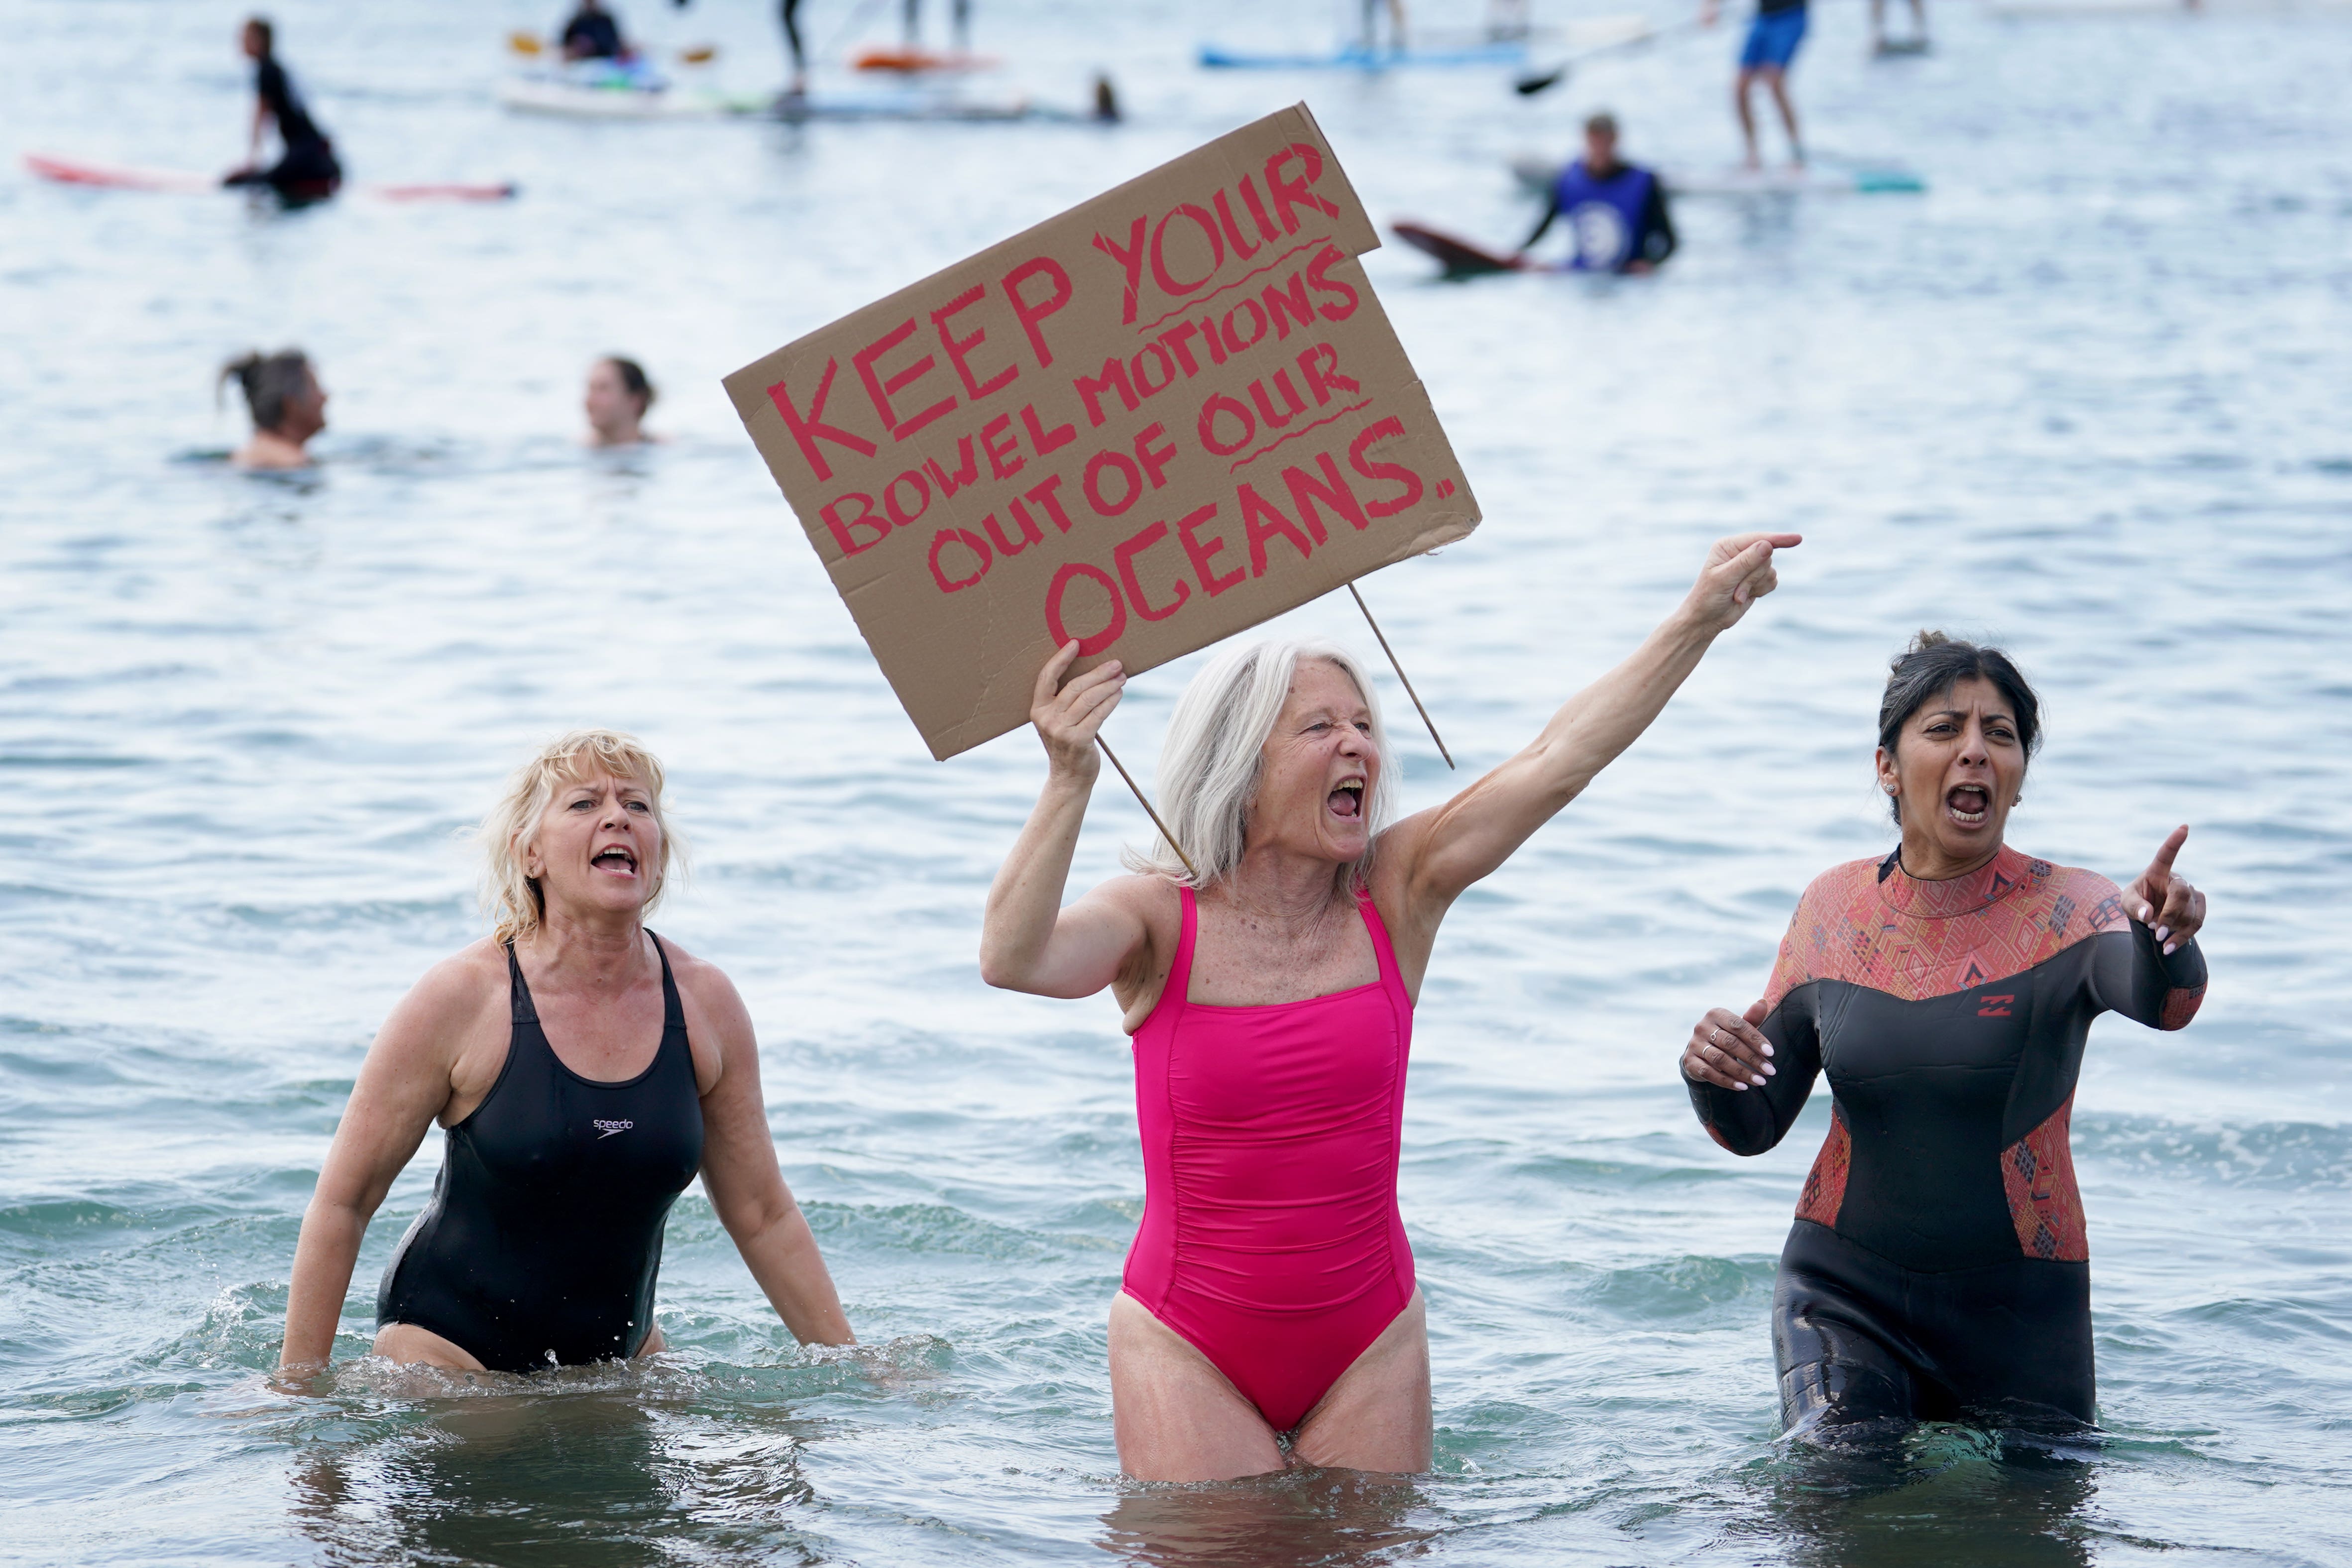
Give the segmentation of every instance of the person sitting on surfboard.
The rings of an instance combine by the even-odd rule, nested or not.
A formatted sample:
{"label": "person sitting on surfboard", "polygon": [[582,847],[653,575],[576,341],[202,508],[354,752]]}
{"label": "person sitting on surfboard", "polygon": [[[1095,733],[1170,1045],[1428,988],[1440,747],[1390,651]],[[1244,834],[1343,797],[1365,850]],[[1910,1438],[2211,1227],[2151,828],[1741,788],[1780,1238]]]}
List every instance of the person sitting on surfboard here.
{"label": "person sitting on surfboard", "polygon": [[[255,16],[245,23],[241,37],[242,51],[256,63],[256,101],[248,163],[225,178],[225,185],[268,185],[288,201],[311,201],[331,196],[341,184],[341,170],[329,138],[313,121],[286,70],[274,56],[274,28],[267,19]],[[279,162],[265,170],[259,166],[265,124],[274,122],[284,148]]]}
{"label": "person sitting on surfboard", "polygon": [[235,467],[249,470],[289,470],[310,467],[313,460],[305,448],[307,441],[326,427],[324,410],[328,397],[305,353],[291,348],[266,356],[256,351],[226,363],[220,373],[222,384],[235,378],[247,401],[255,428],[251,439],[230,456]]}
{"label": "person sitting on surfboard", "polygon": [[[1789,139],[1791,163],[1801,165],[1805,162],[1795,112],[1787,88],[1786,77],[1809,26],[1807,0],[1758,0],[1758,9],[1742,47],[1735,87],[1735,108],[1745,142],[1745,165],[1752,170],[1761,165],[1751,96],[1753,85],[1761,80],[1776,103]],[[1701,24],[1712,27],[1719,15],[1719,0],[1704,0]]]}
{"label": "person sitting on surfboard", "polygon": [[1618,128],[1614,116],[1601,111],[1585,121],[1585,156],[1571,162],[1557,179],[1548,209],[1519,251],[1523,258],[1559,217],[1565,216],[1574,243],[1571,269],[1639,274],[1650,272],[1672,255],[1677,245],[1663,183],[1654,173],[1621,161],[1617,155]]}
{"label": "person sitting on surfboard", "polygon": [[565,26],[559,42],[567,63],[591,59],[625,59],[628,54],[616,18],[595,0],[579,0],[578,9]]}

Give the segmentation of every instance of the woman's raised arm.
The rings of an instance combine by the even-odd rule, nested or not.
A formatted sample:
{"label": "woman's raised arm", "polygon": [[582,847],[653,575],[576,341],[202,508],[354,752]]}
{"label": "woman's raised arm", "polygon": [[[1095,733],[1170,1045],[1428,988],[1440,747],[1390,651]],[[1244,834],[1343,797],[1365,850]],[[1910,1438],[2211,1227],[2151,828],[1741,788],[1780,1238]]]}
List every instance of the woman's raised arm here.
{"label": "woman's raised arm", "polygon": [[1095,737],[1124,690],[1123,668],[1112,660],[1061,686],[1061,679],[1077,657],[1078,644],[1066,643],[1039,672],[1031,715],[1049,757],[1049,776],[1035,807],[992,883],[986,907],[981,951],[982,977],[992,986],[1063,998],[1089,996],[1112,984],[1149,938],[1141,915],[1101,889],[1066,909],[1060,904],[1091,789],[1099,770]]}
{"label": "woman's raised arm", "polygon": [[1451,801],[1398,825],[1385,848],[1402,880],[1404,913],[1412,925],[1433,934],[1444,911],[1465,889],[1496,870],[1532,833],[1563,808],[1650,725],[1719,634],[1739,621],[1754,600],[1777,586],[1773,552],[1800,544],[1801,535],[1754,532],[1717,542],[1686,599],[1628,658],[1564,703],[1532,744],[1470,784]]}

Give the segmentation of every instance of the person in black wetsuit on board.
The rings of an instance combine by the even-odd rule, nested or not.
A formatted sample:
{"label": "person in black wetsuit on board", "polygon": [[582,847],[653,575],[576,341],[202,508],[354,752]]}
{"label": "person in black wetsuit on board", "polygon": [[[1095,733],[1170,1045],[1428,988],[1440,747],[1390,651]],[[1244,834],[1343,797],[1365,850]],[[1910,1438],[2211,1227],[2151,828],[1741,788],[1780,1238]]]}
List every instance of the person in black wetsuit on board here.
{"label": "person in black wetsuit on board", "polygon": [[1877,772],[1902,832],[1895,853],[1832,868],[1804,891],[1763,998],[1742,1012],[1714,1008],[1696,1026],[1681,1059],[1685,1081],[1702,1124],[1729,1152],[1758,1155],[1784,1138],[1822,1074],[1832,1090],[1830,1132],[1808,1178],[1780,1262],[1771,1320],[1784,1428],[1816,1442],[1878,1441],[1918,1420],[1972,1420],[1996,1426],[2061,1429],[2096,1421],[2085,1225],[2068,1136],[2073,1096],[2089,1026],[2105,1010],[2169,1031],[2186,1026],[2202,1002],[2207,967],[2194,939],[2205,918],[2205,898],[2171,869],[2189,829],[2177,828],[2130,887],[2018,852],[2003,840],[2039,731],[2038,700],[2002,652],[1925,633],[1895,665],[1881,708]]}
{"label": "person in black wetsuit on board", "polygon": [[303,1221],[292,1272],[280,1370],[298,1376],[324,1370],[368,1220],[435,1121],[448,1130],[433,1197],[402,1240],[379,1288],[375,1354],[450,1370],[518,1372],[648,1354],[665,1348],[653,1311],[666,1216],[678,1194],[699,1174],[709,1203],[773,1308],[800,1342],[855,1342],[808,1223],[783,1183],[769,1131],[751,1020],[727,975],[643,927],[674,864],[674,845],[661,809],[662,768],[637,741],[607,730],[564,735],[524,765],[483,827],[497,931],[432,969],[396,1006],[362,1062]]}
{"label": "person in black wetsuit on board", "polygon": [[[226,186],[268,185],[289,202],[315,201],[332,195],[341,184],[341,171],[329,139],[312,119],[286,70],[274,56],[274,28],[268,21],[257,16],[247,20],[241,34],[242,51],[256,63],[256,100],[248,163],[225,178]],[[278,163],[265,170],[260,165],[265,125],[275,123],[283,148]]]}
{"label": "person in black wetsuit on board", "polygon": [[627,54],[616,18],[595,0],[579,0],[578,9],[568,21],[559,39],[562,54],[567,63],[591,59],[623,59]]}
{"label": "person in black wetsuit on board", "polygon": [[1653,172],[1621,161],[1617,155],[1619,129],[1614,117],[1603,111],[1585,121],[1585,157],[1572,162],[1557,179],[1546,211],[1519,250],[1523,257],[1541,239],[1557,218],[1567,216],[1574,247],[1570,265],[1573,269],[1638,274],[1650,272],[1672,255],[1677,245],[1664,184]]}

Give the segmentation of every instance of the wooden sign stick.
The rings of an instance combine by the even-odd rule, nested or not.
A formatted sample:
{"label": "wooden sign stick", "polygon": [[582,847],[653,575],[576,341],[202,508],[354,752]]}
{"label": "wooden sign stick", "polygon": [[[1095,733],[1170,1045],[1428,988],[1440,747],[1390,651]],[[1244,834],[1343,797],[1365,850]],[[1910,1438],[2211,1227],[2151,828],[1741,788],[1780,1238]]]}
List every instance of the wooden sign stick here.
{"label": "wooden sign stick", "polygon": [[1160,818],[1148,798],[1098,731],[1097,737],[1097,743],[1126,783],[1161,836],[1170,845],[1184,866],[1197,886],[1200,881],[1199,873]]}
{"label": "wooden sign stick", "polygon": [[1401,664],[1355,584],[1351,581],[1347,587],[1370,627],[1428,730],[1449,770],[1454,769],[1455,764],[1426,710],[1402,669]]}

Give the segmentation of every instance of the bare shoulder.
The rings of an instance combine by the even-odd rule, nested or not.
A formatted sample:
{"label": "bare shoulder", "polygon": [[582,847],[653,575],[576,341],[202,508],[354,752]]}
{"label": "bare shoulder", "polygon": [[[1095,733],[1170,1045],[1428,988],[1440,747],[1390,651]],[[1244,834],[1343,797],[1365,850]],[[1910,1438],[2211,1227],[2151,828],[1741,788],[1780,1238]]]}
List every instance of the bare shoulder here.
{"label": "bare shoulder", "polygon": [[1158,874],[1138,873],[1114,877],[1089,890],[1081,901],[1099,903],[1129,913],[1148,921],[1176,919],[1181,911],[1181,896],[1178,883]]}
{"label": "bare shoulder", "polygon": [[698,1013],[724,1030],[750,1025],[749,1011],[729,975],[715,963],[698,958],[671,939],[662,938],[661,942],[688,1015],[690,1030]]}
{"label": "bare shoulder", "polygon": [[485,1010],[500,1007],[509,984],[505,948],[486,936],[430,967],[396,1005],[386,1028],[398,1025],[440,1032],[462,1028],[477,1020]]}

